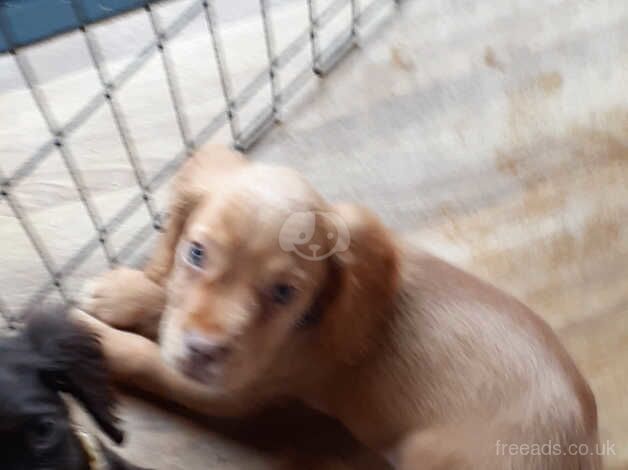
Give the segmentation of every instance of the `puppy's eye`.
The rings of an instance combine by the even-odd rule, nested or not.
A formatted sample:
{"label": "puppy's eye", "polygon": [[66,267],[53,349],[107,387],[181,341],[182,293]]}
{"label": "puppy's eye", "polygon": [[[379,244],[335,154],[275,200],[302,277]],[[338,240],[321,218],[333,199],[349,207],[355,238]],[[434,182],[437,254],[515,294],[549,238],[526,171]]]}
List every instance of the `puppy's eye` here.
{"label": "puppy's eye", "polygon": [[297,293],[297,289],[293,286],[283,283],[279,283],[272,286],[270,293],[270,297],[273,303],[280,305],[287,305],[295,298]]}
{"label": "puppy's eye", "polygon": [[196,268],[203,268],[205,262],[206,254],[204,246],[197,242],[192,242],[187,246],[187,251],[184,255],[184,258],[187,263]]}
{"label": "puppy's eye", "polygon": [[39,451],[48,449],[55,443],[57,434],[57,425],[54,419],[50,417],[44,417],[36,420],[29,428],[29,435],[31,444],[34,449]]}

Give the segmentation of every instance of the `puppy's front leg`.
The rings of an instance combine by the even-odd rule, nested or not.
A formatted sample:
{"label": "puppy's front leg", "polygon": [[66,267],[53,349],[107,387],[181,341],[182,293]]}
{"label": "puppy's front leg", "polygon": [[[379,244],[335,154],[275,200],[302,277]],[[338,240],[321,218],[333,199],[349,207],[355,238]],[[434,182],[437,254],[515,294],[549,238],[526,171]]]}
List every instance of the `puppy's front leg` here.
{"label": "puppy's front leg", "polygon": [[168,211],[169,216],[164,233],[160,234],[157,245],[143,271],[124,268],[118,268],[104,274],[88,284],[81,303],[83,309],[111,326],[139,333],[150,338],[156,338],[159,322],[166,300],[163,289],[172,269],[176,254],[176,248],[189,215],[201,200],[211,197],[211,188],[221,181],[225,174],[238,168],[247,163],[241,155],[225,148],[209,146],[200,150],[197,155],[187,161],[177,173],[172,184],[171,193],[171,201]]}
{"label": "puppy's front leg", "polygon": [[151,280],[141,271],[123,267],[118,267],[86,283],[80,303],[82,309],[111,326],[121,329],[132,331],[152,339],[156,338],[160,319],[166,303],[166,296],[164,288]]}
{"label": "puppy's front leg", "polygon": [[135,332],[154,340],[157,336],[160,318],[166,303],[166,297],[164,287],[173,264],[178,241],[188,216],[199,197],[199,191],[195,191],[191,180],[194,173],[194,161],[189,161],[177,175],[174,182],[172,200],[169,209],[169,219],[164,233],[160,234],[157,245],[150,259],[143,270],[138,270],[122,267],[111,270],[86,284],[80,304],[82,309],[111,326],[121,329]]}
{"label": "puppy's front leg", "polygon": [[110,372],[116,382],[144,391],[158,398],[170,401],[201,414],[220,417],[234,417],[241,416],[254,409],[259,402],[259,397],[219,398],[209,393],[206,387],[187,378],[177,371],[164,363],[161,358],[159,347],[156,343],[136,334],[115,329],[78,309],[73,309],[71,315],[74,320],[82,322],[99,337]]}

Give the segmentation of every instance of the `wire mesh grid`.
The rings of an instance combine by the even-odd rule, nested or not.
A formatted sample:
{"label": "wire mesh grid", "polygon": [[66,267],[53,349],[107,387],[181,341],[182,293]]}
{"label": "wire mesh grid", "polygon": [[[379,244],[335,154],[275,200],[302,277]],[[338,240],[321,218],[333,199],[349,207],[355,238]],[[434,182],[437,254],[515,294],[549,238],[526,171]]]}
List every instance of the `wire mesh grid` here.
{"label": "wire mesh grid", "polygon": [[[259,0],[259,16],[265,52],[265,65],[237,91],[225,57],[227,52],[221,33],[221,24],[215,10],[214,0],[194,0],[189,3],[166,25],[155,10],[161,5],[147,1],[143,8],[153,35],[136,55],[115,73],[110,72],[102,51],[103,44],[94,33],[95,26],[88,21],[83,0],[69,0],[100,89],[67,119],[59,121],[48,96],[42,92],[42,85],[26,49],[47,47],[46,43],[28,46],[18,45],[4,10],[0,8],[0,34],[25,86],[43,121],[46,129],[42,144],[8,173],[0,161],[0,203],[8,206],[8,216],[18,222],[21,233],[41,261],[47,275],[44,284],[20,286],[26,297],[18,309],[4,295],[0,295],[0,311],[4,324],[1,328],[16,328],[25,313],[55,292],[65,302],[73,303],[73,292],[66,284],[68,277],[76,273],[91,256],[100,250],[109,267],[127,260],[151,234],[162,228],[166,215],[154,197],[178,167],[195,149],[224,128],[228,129],[232,146],[245,151],[278,120],[285,107],[313,76],[324,77],[353,48],[360,43],[363,25],[375,21],[383,10],[395,5],[395,0],[371,0],[367,4],[356,0],[333,0],[323,5],[321,0],[294,0],[307,2],[307,21],[302,32],[281,48],[277,46],[277,26],[273,20],[271,0]],[[32,222],[29,211],[25,210],[15,189],[57,153],[76,191],[83,211],[88,217],[92,231],[62,263],[56,259],[49,244],[49,234],[42,233]],[[160,57],[170,106],[174,114],[180,149],[150,174],[145,170],[142,152],[138,150],[124,110],[123,90],[154,56]],[[136,190],[112,215],[104,216],[72,150],[71,139],[89,119],[104,108],[109,109],[111,119],[124,150],[126,160],[131,169]],[[198,129],[193,131],[185,106],[174,56],[169,43],[198,17],[203,17],[218,77],[224,106]],[[146,211],[148,221],[125,237],[124,243],[116,248],[111,240],[129,219],[140,211]],[[264,87],[270,89],[264,104],[247,123],[242,123],[242,111]],[[310,49],[309,61],[288,79],[280,79],[281,71],[289,65],[297,55]],[[325,45],[320,35],[327,25],[337,20],[341,11],[349,8],[349,17]],[[123,16],[109,21],[126,22]]]}

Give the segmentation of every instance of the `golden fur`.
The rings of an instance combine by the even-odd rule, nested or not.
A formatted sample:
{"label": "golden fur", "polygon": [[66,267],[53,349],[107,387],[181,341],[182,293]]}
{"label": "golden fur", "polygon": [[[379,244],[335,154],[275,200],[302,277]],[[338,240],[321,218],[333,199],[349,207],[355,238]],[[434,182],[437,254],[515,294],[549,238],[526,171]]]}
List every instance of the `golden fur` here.
{"label": "golden fur", "polygon": [[[273,401],[295,398],[340,420],[360,442],[386,456],[399,469],[521,469],[584,470],[601,468],[597,455],[571,455],[571,444],[587,444],[595,454],[597,421],[595,401],[591,391],[549,327],[525,306],[497,289],[420,250],[387,230],[370,211],[351,205],[330,205],[298,175],[290,170],[248,163],[239,154],[220,147],[208,147],[189,160],[174,179],[169,224],[144,271],[120,268],[104,274],[88,287],[82,307],[94,317],[84,317],[100,334],[116,378],[200,412],[215,415],[238,415]],[[295,218],[296,230],[308,231],[307,221],[316,223],[308,243],[313,253],[329,253],[321,259],[310,259],[280,244],[286,220],[294,214],[315,214],[315,219]],[[550,442],[561,447],[554,455],[522,455],[498,446],[515,444],[540,445]],[[295,296],[284,304],[270,301],[268,293],[278,283],[295,287]],[[192,337],[217,351],[206,364],[193,355],[187,340]],[[200,270],[184,260],[193,241],[202,244],[207,260]],[[108,327],[93,316],[117,328],[138,332],[146,337]],[[338,242],[346,230],[349,237],[347,247]],[[153,341],[159,323],[159,344]],[[345,227],[332,227],[339,219]]]}

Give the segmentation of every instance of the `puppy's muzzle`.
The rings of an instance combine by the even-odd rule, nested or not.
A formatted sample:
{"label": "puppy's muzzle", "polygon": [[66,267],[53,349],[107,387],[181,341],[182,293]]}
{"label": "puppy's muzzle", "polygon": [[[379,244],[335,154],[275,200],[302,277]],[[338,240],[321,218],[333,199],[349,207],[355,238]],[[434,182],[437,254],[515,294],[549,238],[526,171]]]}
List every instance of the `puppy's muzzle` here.
{"label": "puppy's muzzle", "polygon": [[231,353],[231,347],[227,344],[225,340],[218,338],[211,338],[194,331],[184,333],[183,341],[190,357],[195,362],[201,362],[208,365],[213,364],[217,365],[223,363]]}

